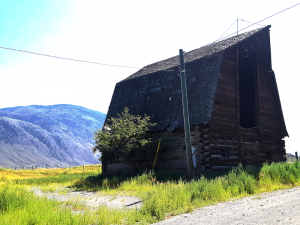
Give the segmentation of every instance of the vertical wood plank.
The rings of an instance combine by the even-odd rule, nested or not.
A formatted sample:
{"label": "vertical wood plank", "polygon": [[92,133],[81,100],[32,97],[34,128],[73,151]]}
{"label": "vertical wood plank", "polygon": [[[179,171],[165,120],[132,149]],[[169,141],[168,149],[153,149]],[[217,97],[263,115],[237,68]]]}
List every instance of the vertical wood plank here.
{"label": "vertical wood plank", "polygon": [[236,58],[237,56],[236,60],[237,64],[236,62],[236,73],[237,89],[237,120],[238,132],[238,136],[239,152],[239,160],[242,160],[241,153],[241,141],[240,124],[240,106],[239,89],[239,70],[238,55],[239,57],[238,48],[236,51]]}

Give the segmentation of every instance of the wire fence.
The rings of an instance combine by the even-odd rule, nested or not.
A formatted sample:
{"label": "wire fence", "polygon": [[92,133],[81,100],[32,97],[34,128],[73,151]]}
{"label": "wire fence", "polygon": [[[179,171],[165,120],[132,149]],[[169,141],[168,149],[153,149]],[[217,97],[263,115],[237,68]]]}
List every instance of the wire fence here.
{"label": "wire fence", "polygon": [[39,164],[40,165],[34,164],[29,164],[31,165],[27,165],[15,166],[15,165],[7,167],[1,167],[0,165],[0,168],[10,169],[17,170],[27,170],[48,169],[72,169],[81,170],[83,171],[88,168],[91,169],[91,167],[93,167],[95,171],[96,170],[100,171],[101,167],[101,164],[87,165],[74,166],[70,164],[68,165],[70,166],[55,164],[43,164],[45,165]]}

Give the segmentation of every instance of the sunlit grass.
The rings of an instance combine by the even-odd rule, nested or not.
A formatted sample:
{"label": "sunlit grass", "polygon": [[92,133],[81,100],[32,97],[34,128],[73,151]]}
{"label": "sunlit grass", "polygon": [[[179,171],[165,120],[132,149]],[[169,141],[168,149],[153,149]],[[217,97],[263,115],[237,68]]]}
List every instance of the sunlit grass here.
{"label": "sunlit grass", "polygon": [[97,173],[101,173],[101,166],[97,165],[87,165],[89,166],[84,166],[84,171],[82,166],[67,168],[42,169],[42,168],[31,170],[20,170],[4,169],[0,169],[0,183],[4,181],[20,180],[27,179],[34,179],[46,177],[51,177],[58,176],[62,174],[80,174],[91,173],[95,174]]}
{"label": "sunlit grass", "polygon": [[98,191],[102,194],[117,195],[117,194],[138,196],[143,199],[143,206],[139,211],[144,215],[150,216],[156,220],[164,219],[167,216],[174,215],[186,212],[191,212],[193,209],[216,203],[239,198],[276,190],[289,188],[300,185],[300,162],[291,163],[282,163],[264,164],[263,168],[249,166],[245,168],[241,166],[230,171],[208,173],[196,180],[189,181],[173,173],[155,172],[147,172],[138,176],[122,175],[117,176],[111,175],[105,175],[91,176],[84,179],[78,179],[74,181],[73,189],[82,190],[91,190]]}
{"label": "sunlit grass", "polygon": [[[71,169],[51,169],[39,171],[28,171],[0,170],[0,207],[0,224],[132,224],[136,223],[147,224],[178,214],[189,212],[197,208],[216,203],[276,190],[300,186],[300,162],[294,163],[274,163],[270,165],[266,164],[261,168],[251,167],[238,167],[229,171],[207,173],[200,177],[191,181],[173,172],[156,172],[150,171],[137,175],[106,175],[98,174],[98,167],[92,167],[89,171],[87,165],[82,172],[82,167]],[[112,194],[111,201],[118,195],[130,195],[140,197],[143,202],[142,208],[136,209],[120,209],[112,208],[102,205],[96,210],[92,211],[84,204],[84,198],[76,198],[62,202],[55,201],[35,196],[30,190],[30,186],[39,186],[43,192],[65,194],[69,191],[66,187],[76,190],[96,191],[100,194]],[[254,197],[253,200],[260,199],[260,197]]]}

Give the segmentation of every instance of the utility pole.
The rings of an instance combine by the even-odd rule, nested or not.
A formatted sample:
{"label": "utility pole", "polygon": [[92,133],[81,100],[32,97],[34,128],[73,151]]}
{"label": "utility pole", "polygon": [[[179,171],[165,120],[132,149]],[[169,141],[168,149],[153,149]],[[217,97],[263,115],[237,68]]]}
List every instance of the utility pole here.
{"label": "utility pole", "polygon": [[193,166],[192,158],[191,145],[190,127],[189,118],[188,104],[187,95],[186,80],[185,67],[183,51],[182,49],[179,50],[180,62],[180,75],[181,79],[182,97],[183,112],[184,122],[185,137],[186,147],[187,160],[188,170],[188,174],[190,179],[192,179],[193,175],[193,170],[192,172]]}

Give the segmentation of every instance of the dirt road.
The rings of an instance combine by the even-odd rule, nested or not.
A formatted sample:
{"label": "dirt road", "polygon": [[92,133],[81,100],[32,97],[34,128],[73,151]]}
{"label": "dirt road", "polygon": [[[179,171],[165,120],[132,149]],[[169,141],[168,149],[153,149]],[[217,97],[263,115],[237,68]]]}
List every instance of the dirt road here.
{"label": "dirt road", "polygon": [[155,223],[161,225],[165,224],[172,225],[204,224],[215,225],[226,225],[241,224],[245,225],[264,224],[300,224],[300,187],[291,189],[281,190],[273,192],[245,198],[233,201],[222,203],[216,205],[204,207],[201,209],[193,211],[193,213],[179,215],[157,223]]}

